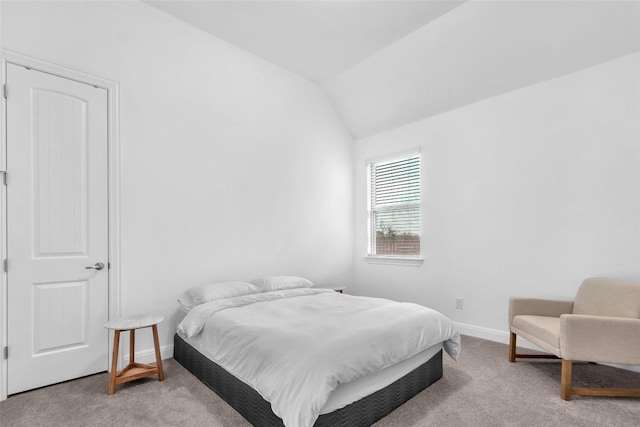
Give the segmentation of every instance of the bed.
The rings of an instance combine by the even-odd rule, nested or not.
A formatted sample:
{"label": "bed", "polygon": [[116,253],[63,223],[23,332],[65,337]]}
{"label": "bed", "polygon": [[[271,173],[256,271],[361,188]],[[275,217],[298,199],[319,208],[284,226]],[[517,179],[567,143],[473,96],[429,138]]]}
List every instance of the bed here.
{"label": "bed", "polygon": [[390,300],[343,295],[327,289],[312,288],[308,280],[290,276],[278,276],[258,280],[251,283],[235,282],[192,288],[179,300],[185,313],[174,339],[174,358],[254,425],[298,427],[321,426],[363,426],[372,424],[442,377],[443,350],[456,359],[460,348],[459,335],[449,320],[440,313],[415,304],[399,303]]}

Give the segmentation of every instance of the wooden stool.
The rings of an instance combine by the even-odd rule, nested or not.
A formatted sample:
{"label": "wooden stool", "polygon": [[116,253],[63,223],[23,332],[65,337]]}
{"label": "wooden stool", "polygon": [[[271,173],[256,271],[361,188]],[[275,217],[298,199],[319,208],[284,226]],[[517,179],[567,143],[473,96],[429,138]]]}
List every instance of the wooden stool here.
{"label": "wooden stool", "polygon": [[[119,384],[149,376],[157,373],[159,381],[163,381],[164,377],[157,330],[157,324],[163,320],[163,316],[153,315],[141,315],[115,319],[111,320],[104,324],[106,329],[114,330],[114,340],[111,371],[110,376],[110,382],[108,394],[111,395],[115,393],[116,384]],[[151,326],[153,333],[156,361],[156,366],[139,363],[135,363],[135,330]],[[117,373],[117,362],[119,351],[120,331],[129,331],[130,337],[129,360],[129,364]]]}

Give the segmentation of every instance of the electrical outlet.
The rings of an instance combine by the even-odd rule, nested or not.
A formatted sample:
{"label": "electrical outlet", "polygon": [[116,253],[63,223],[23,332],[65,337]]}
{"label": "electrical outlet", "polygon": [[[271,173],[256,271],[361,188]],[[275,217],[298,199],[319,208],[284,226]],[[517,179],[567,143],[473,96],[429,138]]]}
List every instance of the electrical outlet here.
{"label": "electrical outlet", "polygon": [[455,302],[456,304],[456,309],[462,310],[463,308],[463,298],[456,298]]}

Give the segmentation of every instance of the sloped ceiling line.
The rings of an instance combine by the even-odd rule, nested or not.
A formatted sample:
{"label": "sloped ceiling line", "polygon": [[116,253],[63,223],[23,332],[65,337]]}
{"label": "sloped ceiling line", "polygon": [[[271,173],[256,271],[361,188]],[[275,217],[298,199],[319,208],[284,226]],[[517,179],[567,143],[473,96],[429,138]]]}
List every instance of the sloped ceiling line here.
{"label": "sloped ceiling line", "polygon": [[640,2],[621,1],[258,1],[146,1],[151,5],[182,20],[319,84],[353,136],[358,139],[400,126],[494,96],[595,65],[640,50]]}

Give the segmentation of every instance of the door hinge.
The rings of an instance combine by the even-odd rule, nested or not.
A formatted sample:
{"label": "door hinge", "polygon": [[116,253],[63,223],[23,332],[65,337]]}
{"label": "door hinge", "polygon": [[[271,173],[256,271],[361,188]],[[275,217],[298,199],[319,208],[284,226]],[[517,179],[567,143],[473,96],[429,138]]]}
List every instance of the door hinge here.
{"label": "door hinge", "polygon": [[2,181],[5,186],[7,185],[7,171],[0,171],[0,174],[2,174]]}
{"label": "door hinge", "polygon": [[3,350],[3,355],[4,359],[8,359],[8,346],[5,346]]}
{"label": "door hinge", "polygon": [[3,96],[6,100],[7,98],[7,94],[8,90],[7,88],[7,84],[4,84],[3,87]]}
{"label": "door hinge", "polygon": [[4,272],[8,272],[8,259],[4,259],[3,264],[3,270]]}

